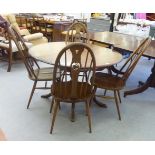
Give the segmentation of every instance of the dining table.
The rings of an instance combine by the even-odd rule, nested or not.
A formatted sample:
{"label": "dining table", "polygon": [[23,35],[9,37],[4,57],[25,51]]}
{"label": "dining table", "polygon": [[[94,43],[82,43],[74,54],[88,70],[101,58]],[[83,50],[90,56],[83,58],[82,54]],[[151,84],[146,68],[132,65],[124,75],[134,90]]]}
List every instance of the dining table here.
{"label": "dining table", "polygon": [[[47,43],[36,45],[30,48],[29,50],[29,54],[34,58],[45,63],[53,65],[55,64],[55,61],[59,53],[66,45],[66,43],[64,42],[50,42],[48,43]],[[94,53],[94,54],[96,61],[96,69],[101,69],[112,66],[118,63],[123,59],[122,54],[118,53],[120,52],[115,51],[112,49],[107,48],[99,46],[93,44],[89,44],[90,47]],[[95,97],[94,100],[99,106],[107,108],[105,107],[108,107],[104,104],[97,101]],[[47,98],[51,96],[51,94],[41,96],[44,98]],[[68,61],[70,61],[69,59],[68,57]],[[80,62],[83,63],[85,62]],[[70,58],[71,60],[71,57]]]}

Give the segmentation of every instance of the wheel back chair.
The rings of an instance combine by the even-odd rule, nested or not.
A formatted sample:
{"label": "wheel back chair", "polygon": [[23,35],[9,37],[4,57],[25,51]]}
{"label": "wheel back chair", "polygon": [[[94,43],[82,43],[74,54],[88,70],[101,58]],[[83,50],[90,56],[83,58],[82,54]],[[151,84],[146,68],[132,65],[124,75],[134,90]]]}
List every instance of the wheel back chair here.
{"label": "wheel back chair", "polygon": [[76,21],[68,28],[68,32],[67,30],[65,41],[67,45],[69,42],[78,42],[89,43],[89,38],[88,31],[86,25],[81,22]]}
{"label": "wheel back chair", "polygon": [[[86,26],[81,22],[74,22],[68,29],[66,32],[65,43],[68,44],[74,42],[78,42],[89,43],[89,37],[88,35]],[[50,114],[51,113],[53,105],[53,102],[52,102],[50,110]],[[83,37],[84,36],[87,38],[83,39]],[[87,74],[85,73],[84,73],[85,75]],[[81,71],[82,73],[82,68]]]}
{"label": "wheel back chair", "polygon": [[[34,81],[33,87],[31,92],[27,106],[27,110],[29,108],[32,97],[34,93],[35,89],[50,89],[50,87],[47,87],[47,83],[48,81],[52,81],[53,77],[53,67],[49,67],[41,68],[40,67],[36,60],[32,57],[30,56],[28,52],[28,48],[25,43],[23,39],[20,34],[16,31],[16,29],[12,26],[13,27],[9,27],[9,32],[12,36],[13,40],[14,40],[17,47],[21,55],[23,60],[28,73],[29,79],[33,81]],[[43,87],[36,87],[38,81],[45,81],[45,86]]]}
{"label": "wheel back chair", "polygon": [[[68,44],[74,42],[89,43],[89,37],[86,25],[81,22],[77,20],[74,20],[74,21],[70,26],[66,32],[65,43]],[[83,71],[86,77],[87,79],[87,73],[84,72],[87,72],[87,70],[82,70],[82,69],[80,70],[82,73]],[[52,110],[53,102],[52,102],[50,110],[51,113]],[[75,106],[74,107],[75,109]],[[72,108],[73,110],[73,107]]]}
{"label": "wheel back chair", "polygon": [[114,98],[115,100],[117,111],[119,119],[120,120],[121,120],[121,116],[119,106],[118,100],[121,104],[120,90],[122,90],[123,89],[125,85],[127,80],[136,66],[140,58],[143,54],[149,45],[151,41],[152,40],[148,37],[149,38],[144,39],[136,50],[134,51],[133,52],[120,69],[116,74],[99,72],[96,72],[95,77],[95,92],[97,88],[105,89],[106,90],[110,90],[114,92],[114,97],[102,95],[96,95],[97,97],[110,98]]}
{"label": "wheel back chair", "polygon": [[[85,102],[86,106],[86,112],[88,116],[89,130],[90,133],[91,131],[91,121],[90,108],[90,104],[91,100],[94,95],[94,87],[95,69],[96,65],[95,58],[93,52],[90,47],[86,44],[82,43],[71,43],[66,46],[66,47],[62,49],[58,55],[56,60],[55,63],[53,75],[53,84],[51,90],[53,97],[54,101],[53,116],[51,128],[50,133],[52,133],[56,116],[58,108],[58,105],[62,102],[68,102],[72,103],[71,118],[72,121],[74,121],[74,111],[75,103],[80,102]],[[87,73],[87,79],[86,77],[84,73]],[[89,80],[92,79],[92,81]]]}

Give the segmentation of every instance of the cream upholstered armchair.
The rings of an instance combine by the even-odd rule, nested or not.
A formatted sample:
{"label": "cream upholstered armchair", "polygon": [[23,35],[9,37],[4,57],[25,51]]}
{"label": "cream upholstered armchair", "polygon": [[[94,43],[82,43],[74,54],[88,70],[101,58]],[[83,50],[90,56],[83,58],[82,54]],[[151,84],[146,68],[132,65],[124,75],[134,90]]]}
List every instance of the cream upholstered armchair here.
{"label": "cream upholstered armchair", "polygon": [[30,34],[31,33],[27,30],[29,29],[20,29],[17,22],[16,23],[16,18],[14,14],[6,14],[8,15],[3,15],[4,18],[15,28],[16,28],[17,31],[23,36],[24,40],[30,42],[34,45],[35,45],[48,42],[47,38],[43,36],[43,35],[42,33],[38,33]]}
{"label": "cream upholstered armchair", "polygon": [[[11,71],[11,67],[12,63],[13,53],[18,52],[18,49],[15,43],[12,39],[12,37],[8,31],[8,29],[10,26],[10,25],[4,18],[0,16],[0,54],[1,58],[0,59],[3,60],[8,61],[8,67],[7,71],[9,72]],[[25,42],[25,43],[29,49],[32,45],[33,47],[33,44],[29,42]]]}

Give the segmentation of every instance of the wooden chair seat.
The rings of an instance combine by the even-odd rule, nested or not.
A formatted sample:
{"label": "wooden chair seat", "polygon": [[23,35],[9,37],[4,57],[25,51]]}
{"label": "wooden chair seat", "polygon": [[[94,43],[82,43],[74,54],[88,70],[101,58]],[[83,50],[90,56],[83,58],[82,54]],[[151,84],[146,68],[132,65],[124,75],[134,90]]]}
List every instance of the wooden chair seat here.
{"label": "wooden chair seat", "polygon": [[125,81],[121,78],[117,76],[108,74],[106,73],[98,72],[95,74],[95,78],[94,85],[95,85],[99,88],[111,90],[121,90],[125,85]]}
{"label": "wooden chair seat", "polygon": [[34,74],[36,75],[36,77],[34,75],[28,77],[32,80],[36,80],[36,78],[37,77],[37,80],[40,81],[48,81],[53,79],[53,67],[50,67],[46,68],[42,68],[34,70]]}
{"label": "wooden chair seat", "polygon": [[[77,102],[83,101],[90,97],[92,94],[92,86],[89,84],[85,82],[86,83],[78,82],[77,83],[77,91],[76,91],[77,93],[75,97],[75,98],[70,99],[72,98],[71,97],[72,91],[71,93],[72,87],[72,81],[67,81],[69,82],[58,82],[56,83],[54,88],[52,88],[52,94],[54,95],[56,99],[62,100],[66,102],[69,101],[67,102],[71,102],[72,99],[73,101],[75,100]],[[67,90],[69,91],[66,91]],[[86,90],[88,91],[85,91]]]}

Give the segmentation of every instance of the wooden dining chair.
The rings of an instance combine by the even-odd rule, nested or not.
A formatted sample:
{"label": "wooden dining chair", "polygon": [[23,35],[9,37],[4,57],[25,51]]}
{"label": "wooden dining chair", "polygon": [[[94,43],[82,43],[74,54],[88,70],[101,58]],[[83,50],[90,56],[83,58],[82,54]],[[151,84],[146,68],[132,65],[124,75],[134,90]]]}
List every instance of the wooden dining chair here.
{"label": "wooden dining chair", "polygon": [[[19,33],[18,33],[14,27],[10,27],[9,30],[10,34],[12,35],[12,39],[14,40],[17,47],[20,53],[22,58],[23,58],[24,63],[27,70],[29,79],[33,81],[34,81],[33,88],[32,88],[30,96],[28,101],[27,108],[28,109],[30,105],[30,103],[32,99],[35,89],[50,89],[50,87],[47,87],[47,83],[48,81],[52,81],[53,77],[53,67],[49,67],[41,68],[40,67],[36,60],[32,57],[30,56],[28,52],[28,48],[25,43],[23,39]],[[40,82],[43,81],[45,82],[45,86],[43,87],[35,87],[37,86],[37,82]]]}
{"label": "wooden dining chair", "polygon": [[[84,23],[77,20],[74,20],[72,24],[71,24],[66,32],[63,33],[66,34],[65,41],[66,45],[67,44],[74,42],[89,43],[87,44],[91,43],[89,41],[89,37],[86,25]],[[88,71],[84,70],[82,71],[82,70],[81,68],[81,72],[83,72],[85,75],[87,79],[87,74],[86,72]],[[51,110],[50,111],[51,113]]]}
{"label": "wooden dining chair", "polygon": [[66,44],[70,42],[78,42],[89,43],[89,36],[87,28],[85,24],[81,22],[75,21],[68,29],[68,31],[67,31],[65,40]]}
{"label": "wooden dining chair", "polygon": [[[130,56],[126,61],[122,67],[118,70],[116,74],[111,74],[100,72],[96,72],[95,77],[95,92],[97,88],[108,90],[110,90],[114,92],[114,97],[108,96],[108,98],[114,98],[115,100],[117,111],[119,119],[120,120],[121,120],[121,116],[119,107],[119,103],[117,102],[121,102],[120,90],[122,90],[125,86],[127,80],[134,69],[140,58],[143,54],[149,45],[151,41],[151,39],[149,38],[147,38],[143,40],[139,46]],[[97,95],[95,96],[100,97],[107,98],[107,96],[103,95]]]}
{"label": "wooden dining chair", "polygon": [[39,21],[38,19],[39,32],[43,33],[46,38],[47,36],[48,40],[49,41],[53,41],[53,24],[51,24],[43,18],[42,17]]}
{"label": "wooden dining chair", "polygon": [[[93,84],[94,84],[96,61],[95,63],[95,58],[93,52],[89,46],[83,43],[71,43],[61,50],[56,59],[54,68],[53,77],[53,84],[51,90],[53,96],[54,102],[54,109],[52,123],[50,133],[52,133],[56,116],[58,107],[60,103],[61,102],[72,103],[71,118],[72,121],[74,121],[74,111],[75,103],[80,102],[85,102],[86,106],[86,111],[88,116],[89,132],[91,132],[91,123],[90,104],[91,100],[94,95],[94,88]],[[81,70],[87,70],[87,79],[86,77],[83,71],[82,73]],[[92,81],[89,80],[92,79]]]}

